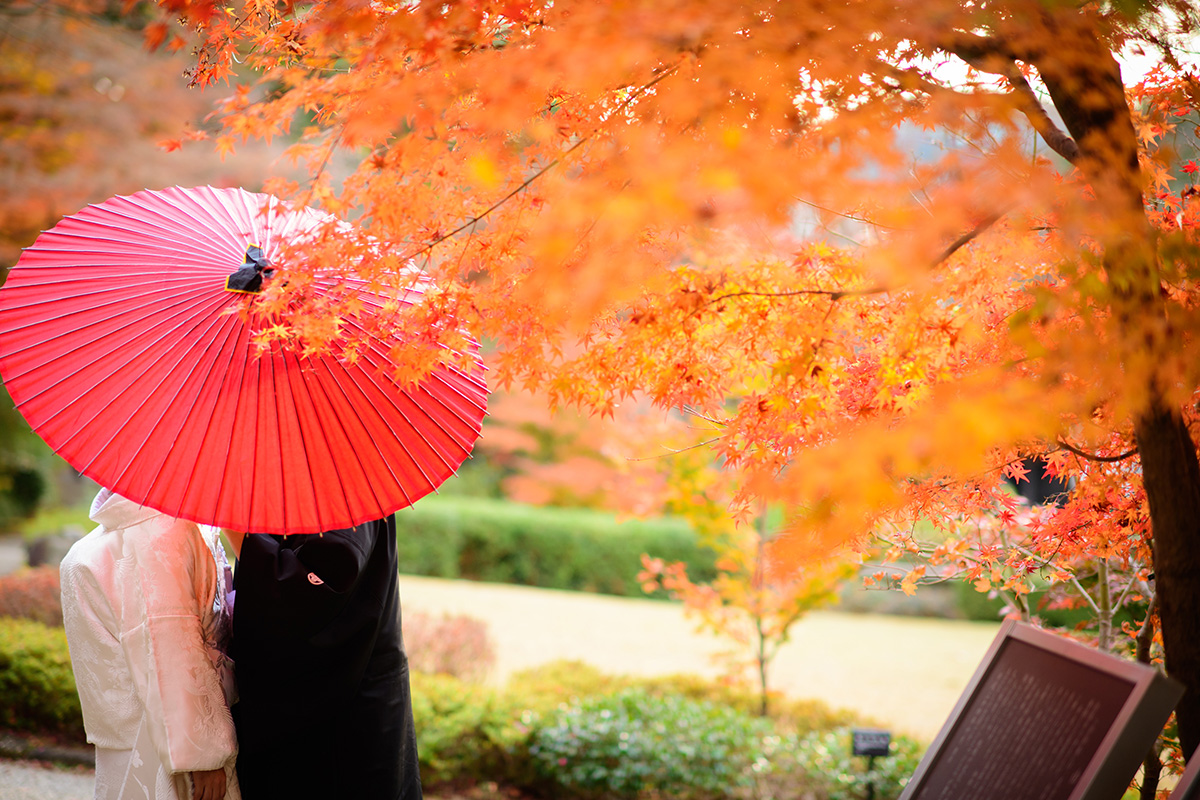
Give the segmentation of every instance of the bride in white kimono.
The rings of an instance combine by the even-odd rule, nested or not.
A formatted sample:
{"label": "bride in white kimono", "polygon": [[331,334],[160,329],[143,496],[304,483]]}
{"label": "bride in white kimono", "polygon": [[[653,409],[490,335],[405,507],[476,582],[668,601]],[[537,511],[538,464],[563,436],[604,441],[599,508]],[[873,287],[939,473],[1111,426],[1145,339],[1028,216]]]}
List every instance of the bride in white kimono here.
{"label": "bride in white kimono", "polygon": [[90,516],[99,526],[72,547],[60,566],[64,620],[88,741],[96,746],[96,800],[240,800],[234,767],[238,747],[229,707],[233,699],[232,665],[224,654],[230,629],[226,597],[228,570],[217,530],[167,516],[102,489],[93,503]]}

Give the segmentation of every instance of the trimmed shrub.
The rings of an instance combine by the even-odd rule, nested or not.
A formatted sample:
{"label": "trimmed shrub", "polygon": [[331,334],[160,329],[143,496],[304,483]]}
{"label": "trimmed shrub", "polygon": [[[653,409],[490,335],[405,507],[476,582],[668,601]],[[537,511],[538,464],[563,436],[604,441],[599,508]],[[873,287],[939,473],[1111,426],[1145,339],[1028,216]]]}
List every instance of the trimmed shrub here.
{"label": "trimmed shrub", "polygon": [[[847,712],[832,712],[816,701],[781,701],[782,719],[762,719],[723,704],[720,698],[737,697],[736,691],[698,677],[644,678],[606,675],[585,663],[562,661],[516,674],[502,690],[465,683],[450,676],[412,673],[413,702],[423,780],[427,788],[455,789],[492,783],[545,796],[633,798],[672,784],[671,794],[681,798],[795,796],[795,786],[823,786],[827,779],[820,774],[811,780],[798,761],[800,738],[792,728],[797,719],[802,730],[830,731],[833,720],[842,725],[863,724]],[[583,775],[562,777],[562,758],[576,765]],[[723,766],[712,768],[711,759],[721,759]]]}
{"label": "trimmed shrub", "polygon": [[23,731],[56,733],[84,740],[81,708],[71,667],[65,632],[60,628],[50,627],[31,620],[0,618],[0,726]]}
{"label": "trimmed shrub", "polygon": [[466,683],[450,676],[411,673],[412,701],[422,782],[426,788],[469,785],[489,781],[520,782],[520,755],[524,748],[520,744],[528,732],[519,725],[519,711],[493,690],[479,685]]}
{"label": "trimmed shrub", "polygon": [[[624,689],[637,689],[658,697],[673,696],[725,706],[750,716],[758,715],[760,697],[753,689],[725,685],[696,675],[682,674],[663,676],[610,676],[583,662],[560,660],[512,674],[505,688],[534,711],[545,712],[563,704]],[[781,696],[772,696],[769,715],[779,729],[803,735],[813,732],[826,732],[837,728],[867,722],[854,712],[834,709],[817,700],[795,700]]]}
{"label": "trimmed shrub", "polygon": [[572,660],[560,660],[513,673],[506,682],[505,691],[514,696],[516,702],[536,712],[549,712],[561,705],[576,702],[581,699],[630,687],[632,683],[628,677],[607,675],[590,664]]}
{"label": "trimmed shrub", "polygon": [[405,646],[411,669],[425,673],[447,675],[468,681],[484,679],[495,662],[495,649],[485,622],[466,615],[442,614],[439,618],[419,611],[405,613],[403,622]]}
{"label": "trimmed shrub", "polygon": [[539,775],[556,796],[570,795],[583,798],[634,797],[659,793],[690,799],[726,797],[738,788],[753,785],[752,766],[764,758],[763,740],[773,733],[769,722],[725,707],[675,696],[657,697],[641,689],[629,689],[607,696],[595,697],[560,709],[531,735],[529,751]]}
{"label": "trimmed shrub", "polygon": [[869,760],[865,757],[852,755],[852,733],[848,727],[832,731],[811,734],[799,740],[794,747],[781,751],[776,765],[774,781],[782,780],[792,786],[801,783],[811,800],[857,800],[868,796],[869,786],[875,800],[896,800],[919,763],[924,748],[905,736],[892,737],[889,756]]}
{"label": "trimmed shrub", "polygon": [[685,561],[694,580],[705,581],[715,577],[715,554],[699,545],[690,526],[680,518],[619,521],[614,515],[579,509],[543,508],[483,498],[431,497],[397,513],[399,557],[402,571],[412,574],[639,597],[644,597],[638,578],[643,552],[670,561]]}
{"label": "trimmed shrub", "polygon": [[0,617],[28,619],[50,626],[63,627],[59,571],[57,567],[39,567],[20,571],[0,577]]}

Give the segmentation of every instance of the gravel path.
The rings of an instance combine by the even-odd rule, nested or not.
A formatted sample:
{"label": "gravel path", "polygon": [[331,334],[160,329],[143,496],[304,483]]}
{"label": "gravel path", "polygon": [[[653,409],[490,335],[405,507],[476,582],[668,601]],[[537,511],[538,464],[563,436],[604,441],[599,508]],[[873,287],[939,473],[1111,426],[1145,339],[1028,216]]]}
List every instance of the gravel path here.
{"label": "gravel path", "polygon": [[91,800],[94,792],[94,775],[89,771],[69,771],[37,763],[0,760],[0,797],[4,800]]}

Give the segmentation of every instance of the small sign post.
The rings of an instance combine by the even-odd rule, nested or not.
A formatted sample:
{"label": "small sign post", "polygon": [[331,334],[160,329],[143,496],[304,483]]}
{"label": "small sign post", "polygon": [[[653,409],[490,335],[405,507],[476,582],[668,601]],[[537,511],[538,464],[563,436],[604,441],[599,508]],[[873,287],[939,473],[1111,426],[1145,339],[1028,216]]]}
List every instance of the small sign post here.
{"label": "small sign post", "polygon": [[[867,756],[867,766],[868,774],[872,771],[875,757],[889,755],[891,735],[889,731],[874,729],[857,729],[852,729],[852,755]],[[866,800],[874,800],[874,786],[872,781],[868,778]]]}

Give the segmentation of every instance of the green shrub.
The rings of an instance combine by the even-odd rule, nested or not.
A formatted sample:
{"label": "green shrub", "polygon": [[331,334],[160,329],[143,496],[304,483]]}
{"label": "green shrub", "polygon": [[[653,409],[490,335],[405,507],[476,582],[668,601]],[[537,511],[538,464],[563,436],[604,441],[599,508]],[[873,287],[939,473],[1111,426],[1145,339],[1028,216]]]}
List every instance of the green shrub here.
{"label": "green shrub", "polygon": [[585,798],[630,797],[665,794],[678,798],[712,798],[728,796],[736,787],[748,787],[752,782],[752,766],[764,759],[763,740],[771,734],[770,722],[725,707],[671,695],[659,697],[635,688],[605,696],[595,697],[559,709],[532,733],[528,749],[542,781],[556,794]]}
{"label": "green shrub", "polygon": [[637,576],[641,569],[640,557],[644,552],[668,561],[685,561],[694,580],[705,581],[715,577],[715,554],[699,545],[691,528],[683,519],[632,520],[621,522],[612,514],[576,509],[543,508],[483,498],[431,497],[397,513],[398,543],[401,568],[405,573],[638,597],[644,596]]}
{"label": "green shrub", "polygon": [[813,800],[857,800],[867,796],[868,787],[872,787],[875,800],[896,800],[920,761],[923,749],[918,743],[906,737],[893,735],[889,756],[872,759],[852,755],[852,736],[849,727],[827,732],[811,734],[799,740],[793,749],[781,753],[776,772],[794,786],[799,783]]}
{"label": "green shrub", "polygon": [[[579,661],[559,660],[515,673],[510,678],[504,689],[527,708],[540,712],[547,712],[564,703],[570,703],[624,689],[639,689],[657,697],[674,696],[726,706],[751,716],[756,715],[760,706],[759,694],[752,689],[727,685],[695,675],[642,676],[608,675],[590,665]],[[771,696],[770,717],[781,730],[803,735],[867,722],[854,712],[834,709],[815,699],[796,700],[781,696]]]}
{"label": "green shrub", "polygon": [[63,624],[59,572],[58,566],[48,566],[22,570],[0,577],[0,618],[23,618],[62,628]]}
{"label": "green shrub", "polygon": [[82,714],[71,667],[65,632],[60,628],[50,627],[31,620],[0,618],[0,726],[25,731],[58,733],[83,740]]}
{"label": "green shrub", "polygon": [[502,696],[487,687],[467,683],[451,676],[411,673],[412,701],[423,785],[429,788],[443,786],[467,785],[487,781],[514,781],[521,771],[521,740],[528,734],[520,722],[519,712]]}
{"label": "green shrub", "polygon": [[40,509],[31,517],[20,522],[19,528],[24,538],[29,540],[41,537],[58,535],[65,530],[84,532],[92,530],[97,525],[89,518],[90,504],[70,507],[48,507]]}
{"label": "green shrub", "polygon": [[[679,798],[796,796],[795,786],[825,786],[826,776],[810,777],[797,759],[800,738],[794,729],[830,731],[833,725],[863,724],[847,712],[831,712],[817,701],[778,701],[779,719],[761,719],[726,703],[747,704],[744,693],[698,677],[681,675],[664,678],[609,676],[581,662],[559,661],[515,674],[501,691],[440,675],[412,673],[413,704],[423,782],[430,789],[451,789],[493,783],[527,793],[554,796],[632,798],[661,790]],[[576,771],[564,770],[563,758]]]}
{"label": "green shrub", "polygon": [[632,683],[628,677],[608,675],[591,665],[583,662],[571,660],[558,660],[511,674],[505,686],[505,691],[515,698],[515,702],[535,711],[547,712],[563,704],[629,687]]}

